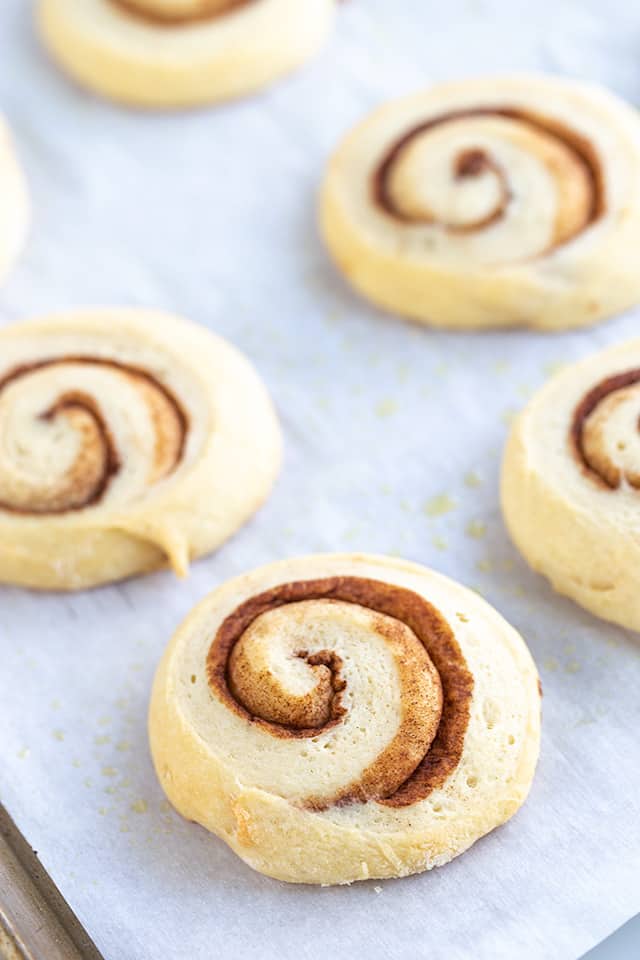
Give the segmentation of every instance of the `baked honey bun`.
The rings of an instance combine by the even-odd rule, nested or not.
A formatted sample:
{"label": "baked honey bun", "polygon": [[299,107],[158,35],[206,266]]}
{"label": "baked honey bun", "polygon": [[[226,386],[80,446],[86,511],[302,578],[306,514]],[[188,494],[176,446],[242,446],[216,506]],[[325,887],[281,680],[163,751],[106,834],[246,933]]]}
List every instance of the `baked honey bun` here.
{"label": "baked honey bun", "polygon": [[321,226],[330,252],[350,283],[377,305],[423,323],[452,328],[519,326],[559,329],[591,324],[640,301],[640,271],[637,251],[640,241],[640,117],[637,111],[603,89],[559,78],[534,75],[473,79],[440,85],[379,108],[344,139],[329,163],[321,198]]}
{"label": "baked honey bun", "polygon": [[507,445],[502,472],[502,499],[504,516],[513,540],[533,568],[548,577],[555,588],[595,614],[625,627],[640,630],[640,343],[638,338],[595,354],[558,374],[534,396],[514,425]]}
{"label": "baked honey bun", "polygon": [[75,80],[97,94],[130,104],[149,107],[179,107],[226,100],[249,94],[297,68],[319,50],[334,20],[336,0],[225,0],[39,0],[38,25],[45,45],[58,64]]}
{"label": "baked honey bun", "polygon": [[2,283],[15,262],[25,242],[29,220],[29,203],[26,182],[17,158],[8,126],[0,115],[0,283]]}
{"label": "baked honey bun", "polygon": [[280,464],[280,430],[267,392],[247,360],[224,340],[182,319],[142,310],[102,309],[79,311],[13,325],[0,331],[0,581],[47,589],[78,589],[116,580],[170,564],[179,576],[186,574],[190,559],[214,550],[246,521],[268,494]]}
{"label": "baked honey bun", "polygon": [[539,751],[540,693],[536,669],[522,638],[480,596],[421,566],[389,558],[364,555],[324,555],[282,561],[229,581],[208,596],[178,629],[157,671],[150,706],[150,741],[157,774],[170,801],[182,815],[220,836],[250,867],[283,881],[327,884],[409,875],[447,862],[513,815],[527,797]]}

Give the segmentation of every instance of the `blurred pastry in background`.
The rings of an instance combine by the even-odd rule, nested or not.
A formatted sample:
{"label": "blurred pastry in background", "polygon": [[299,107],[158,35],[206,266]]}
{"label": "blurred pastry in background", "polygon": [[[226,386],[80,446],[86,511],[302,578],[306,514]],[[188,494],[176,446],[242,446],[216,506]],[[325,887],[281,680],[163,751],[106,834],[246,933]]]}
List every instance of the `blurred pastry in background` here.
{"label": "blurred pastry in background", "polygon": [[550,76],[519,75],[446,83],[380,107],[344,139],[331,159],[322,190],[321,219],[325,240],[340,270],[359,292],[388,311],[436,326],[453,328],[526,327],[561,329],[591,324],[640,302],[640,114],[604,89]]}
{"label": "blurred pastry in background", "polygon": [[222,101],[250,94],[300,66],[320,49],[333,23],[336,0],[154,0],[39,0],[37,16],[40,32],[46,47],[61,67],[79,83],[98,94],[132,105],[170,108]]}
{"label": "blurred pastry in background", "polygon": [[14,264],[25,243],[30,217],[30,208],[27,184],[15,152],[10,131],[4,119],[0,115],[0,283],[2,283]]}

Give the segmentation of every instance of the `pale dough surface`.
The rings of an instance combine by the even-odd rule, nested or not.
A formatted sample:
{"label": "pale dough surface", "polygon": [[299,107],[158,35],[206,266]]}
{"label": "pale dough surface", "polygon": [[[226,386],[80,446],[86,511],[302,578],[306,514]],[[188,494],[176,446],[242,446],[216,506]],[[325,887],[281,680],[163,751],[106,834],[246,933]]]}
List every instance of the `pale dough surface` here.
{"label": "pale dough surface", "polygon": [[557,591],[570,597],[596,615],[628,628],[640,630],[640,391],[637,383],[611,391],[597,404],[585,422],[583,445],[593,469],[588,469],[577,455],[570,435],[576,410],[590,392],[611,378],[636,372],[640,383],[640,340],[634,339],[609,348],[575,364],[551,379],[533,398],[514,424],[506,449],[502,470],[502,503],[505,520],[514,541],[533,568],[548,577]]}
{"label": "pale dough surface", "polygon": [[[286,881],[331,884],[370,878],[403,876],[444,864],[515,813],[528,794],[539,750],[540,700],[536,668],[521,637],[480,597],[445,577],[415,564],[372,555],[316,555],[279,562],[227,582],[205,598],[177,631],[156,673],[150,709],[149,728],[154,765],[166,794],[179,812],[217,834],[256,870]],[[414,702],[424,703],[424,713],[432,710],[432,685],[417,695],[401,669],[407,657],[395,658],[388,640],[390,626],[371,623],[371,612],[358,604],[321,601],[285,605],[263,615],[237,640],[241,657],[251,659],[257,690],[271,683],[298,697],[310,692],[318,680],[309,666],[301,661],[298,647],[304,643],[306,656],[328,647],[342,658],[345,714],[335,724],[312,736],[285,739],[237,714],[210,688],[204,668],[209,648],[222,622],[248,599],[283,584],[333,577],[364,578],[413,591],[433,605],[451,628],[474,681],[470,712],[460,761],[443,784],[420,801],[394,807],[370,799],[340,804],[328,799],[358,781],[394,739]],[[228,672],[232,682],[241,675],[233,657]],[[413,666],[414,677],[425,678],[425,666]]]}
{"label": "pale dough surface", "polygon": [[[640,298],[640,274],[637,251],[640,240],[640,119],[636,111],[602,88],[559,78],[539,75],[514,75],[449,82],[382,106],[361,123],[340,143],[329,164],[321,194],[321,226],[330,252],[350,283],[361,293],[385,309],[431,325],[454,328],[474,328],[520,326],[557,330],[589,324],[634,305]],[[380,206],[379,191],[385,195],[388,207]]]}
{"label": "pale dough surface", "polygon": [[26,181],[14,149],[11,133],[4,119],[0,115],[0,283],[4,280],[18,256],[25,242],[29,221],[29,202]]}
{"label": "pale dough surface", "polygon": [[[335,0],[249,0],[230,9],[190,2],[129,0],[129,10],[112,0],[39,0],[38,25],[43,42],[58,64],[74,79],[96,93],[126,103],[149,107],[178,107],[226,100],[252,93],[298,67],[318,51],[330,30],[335,12]],[[161,19],[170,15],[192,17],[181,22]],[[210,16],[201,14],[208,8]]]}
{"label": "pale dough surface", "polygon": [[41,588],[78,589],[122,578],[170,564],[179,575],[186,575],[190,560],[216,548],[243,524],[267,496],[280,466],[281,432],[266,390],[248,361],[226,341],[186,320],[146,310],[106,308],[72,312],[10,326],[0,332],[0,581]]}

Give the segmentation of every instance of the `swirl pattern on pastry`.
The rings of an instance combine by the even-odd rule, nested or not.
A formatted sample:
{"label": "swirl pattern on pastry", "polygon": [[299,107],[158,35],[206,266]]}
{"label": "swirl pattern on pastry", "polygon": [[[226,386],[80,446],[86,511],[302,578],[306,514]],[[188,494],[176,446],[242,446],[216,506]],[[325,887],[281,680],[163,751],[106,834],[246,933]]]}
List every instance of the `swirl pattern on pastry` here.
{"label": "swirl pattern on pastry", "polygon": [[[31,390],[42,393],[46,388],[46,373],[51,371],[53,392],[65,381],[76,382],[76,377],[86,383],[87,390],[63,390],[38,414],[34,411],[33,426],[51,424],[57,453],[61,445],[60,418],[64,418],[77,437],[77,448],[73,459],[52,482],[51,469],[58,467],[41,435],[25,441],[23,432],[15,446],[21,462],[13,477],[6,462],[0,463],[0,509],[27,514],[65,513],[97,504],[105,497],[112,479],[120,470],[122,461],[99,401],[88,391],[94,372],[107,370],[113,373],[113,393],[126,383],[133,388],[146,410],[155,435],[149,463],[145,471],[137,476],[137,489],[126,491],[129,497],[141,494],[147,485],[162,479],[176,469],[182,457],[188,429],[187,417],[172,393],[149,373],[126,364],[95,357],[78,356],[36,361],[13,369],[0,379],[0,411],[3,391],[18,383],[28,396]],[[29,468],[38,466],[40,443],[48,455],[42,458],[44,470],[35,470],[35,483],[30,483]],[[4,435],[11,434],[11,404],[4,413]],[[14,405],[24,417],[24,409],[18,391],[14,391]],[[25,426],[23,419],[18,428]]]}
{"label": "swirl pattern on pastry", "polygon": [[[156,678],[150,716],[152,751],[161,782],[177,809],[225,838],[253,867],[283,879],[325,883],[414,872],[447,860],[512,814],[526,796],[537,754],[539,699],[535,672],[521,639],[492,611],[462,588],[419,567],[380,557],[311,557],[273,565],[229,583],[205,600],[174,638]],[[484,649],[480,659],[495,645],[495,657],[486,674],[480,667],[474,642]],[[274,849],[273,830],[301,842]],[[465,806],[473,825],[462,842],[462,811]],[[457,608],[452,620],[429,594]],[[388,844],[393,853],[383,866],[379,848]],[[438,821],[443,803],[452,813]],[[499,688],[509,676],[510,692]],[[488,778],[486,764],[498,775]]]}
{"label": "swirl pattern on pastry", "polygon": [[[347,604],[357,607],[363,631],[371,631],[389,647],[398,669],[404,715],[393,740],[356,781],[329,798],[308,801],[313,805],[359,800],[378,799],[402,807],[423,798],[445,781],[460,759],[474,682],[447,623],[430,604],[416,593],[377,581],[360,578],[335,578],[286,584],[253,598],[234,611],[220,627],[207,658],[209,685],[228,706],[279,737],[314,737],[339,723],[345,715],[344,696],[349,684],[343,675],[343,658],[332,649],[300,649],[300,641],[326,621],[330,626],[336,618],[355,616]],[[318,682],[301,696],[287,689],[276,669],[268,671],[274,644],[293,634],[280,656],[306,661]],[[369,653],[357,638],[351,660]]]}
{"label": "swirl pattern on pastry", "polygon": [[531,401],[513,428],[503,464],[502,494],[505,519],[516,544],[534,568],[547,576],[556,588],[601,617],[640,631],[640,542],[637,537],[640,512],[640,341],[636,340],[606,350],[568,368],[549,382]]}
{"label": "swirl pattern on pastry", "polygon": [[[266,394],[249,365],[228,344],[182,320],[142,311],[105,310],[75,314],[17,325],[0,333],[0,579],[32,586],[73,588],[111,580],[159,566],[168,559],[177,572],[184,575],[190,558],[213,549],[242,523],[266,495],[278,467],[280,434]],[[258,469],[251,463],[254,455],[263,457]]]}
{"label": "swirl pattern on pastry", "polygon": [[332,159],[323,187],[322,225],[330,251],[353,284],[377,304],[427,323],[445,326],[528,325],[546,327],[566,327],[592,322],[640,299],[640,281],[627,247],[640,239],[640,121],[633,110],[602,90],[558,79],[539,77],[509,77],[448,84],[386,106],[372,115],[343,142]]}
{"label": "swirl pattern on pastry", "polygon": [[618,489],[623,481],[636,489],[640,489],[640,368],[614,374],[592,388],[579,405],[575,413],[572,426],[572,437],[578,458],[593,477],[613,490]]}
{"label": "swirl pattern on pastry", "polygon": [[0,115],[0,284],[14,264],[25,242],[29,219],[29,203],[27,185],[14,150],[11,134],[3,118]]}
{"label": "swirl pattern on pastry", "polygon": [[325,40],[334,19],[336,0],[245,0],[39,0],[38,21],[43,40],[61,67],[80,83],[99,94],[130,104],[153,107],[175,107],[227,100],[249,94],[297,68],[315,54]]}
{"label": "swirl pattern on pastry", "polygon": [[[599,218],[604,213],[604,199],[598,157],[590,143],[570,130],[527,111],[500,107],[476,107],[436,117],[416,127],[393,144],[374,173],[373,194],[375,201],[391,216],[406,223],[439,225],[448,233],[472,233],[492,227],[510,215],[517,196],[506,164],[493,156],[489,145],[492,134],[514,142],[525,141],[527,148],[547,170],[555,185],[557,204],[555,210],[545,211],[551,218],[551,228],[539,251],[526,252],[525,256],[540,256],[571,240]],[[429,198],[429,179],[424,177],[424,168],[429,164],[430,134],[442,133],[449,127],[450,142],[441,144],[438,162],[448,168],[448,201],[440,213],[431,209],[430,204],[438,205],[440,190],[435,189]],[[488,140],[483,146],[459,147],[460,126],[465,133],[475,123],[479,140]],[[469,194],[459,206],[455,198],[456,188]],[[518,259],[517,248],[510,247],[505,253],[509,260]]]}

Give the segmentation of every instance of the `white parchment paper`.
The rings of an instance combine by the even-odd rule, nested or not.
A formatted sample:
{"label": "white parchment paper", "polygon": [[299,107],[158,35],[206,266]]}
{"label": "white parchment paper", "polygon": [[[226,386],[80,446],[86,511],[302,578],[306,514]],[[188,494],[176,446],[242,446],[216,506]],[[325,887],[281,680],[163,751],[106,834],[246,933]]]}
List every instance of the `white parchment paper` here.
{"label": "white parchment paper", "polygon": [[[356,299],[332,269],[316,235],[315,194],[325,159],[339,135],[380,100],[456,74],[540,68],[603,81],[633,101],[640,101],[640,9],[626,0],[466,0],[354,0],[341,7],[334,37],[319,60],[266,94],[230,107],[152,116],[101,103],[72,86],[50,65],[33,35],[29,2],[3,0],[0,27],[0,100],[12,124],[33,192],[34,217],[29,246],[0,299],[0,323],[75,304],[140,304],[180,312],[228,337],[254,360],[273,392],[286,432],[286,463],[269,504],[217,556],[198,562],[185,584],[165,573],[77,596],[43,596],[0,587],[0,795],[108,960],[322,958],[575,958],[640,908],[640,766],[638,755],[640,660],[638,641],[554,596],[544,581],[530,573],[507,539],[498,508],[498,466],[509,418],[556,365],[638,332],[639,311],[585,332],[562,335],[433,333],[383,315]],[[287,555],[324,550],[392,552],[425,563],[478,588],[526,637],[539,665],[545,690],[543,751],[530,801],[514,819],[445,869],[407,880],[330,889],[290,887],[254,874],[217,840],[171,812],[154,778],[147,747],[145,717],[152,672],[171,633],[196,600],[224,578]]]}

